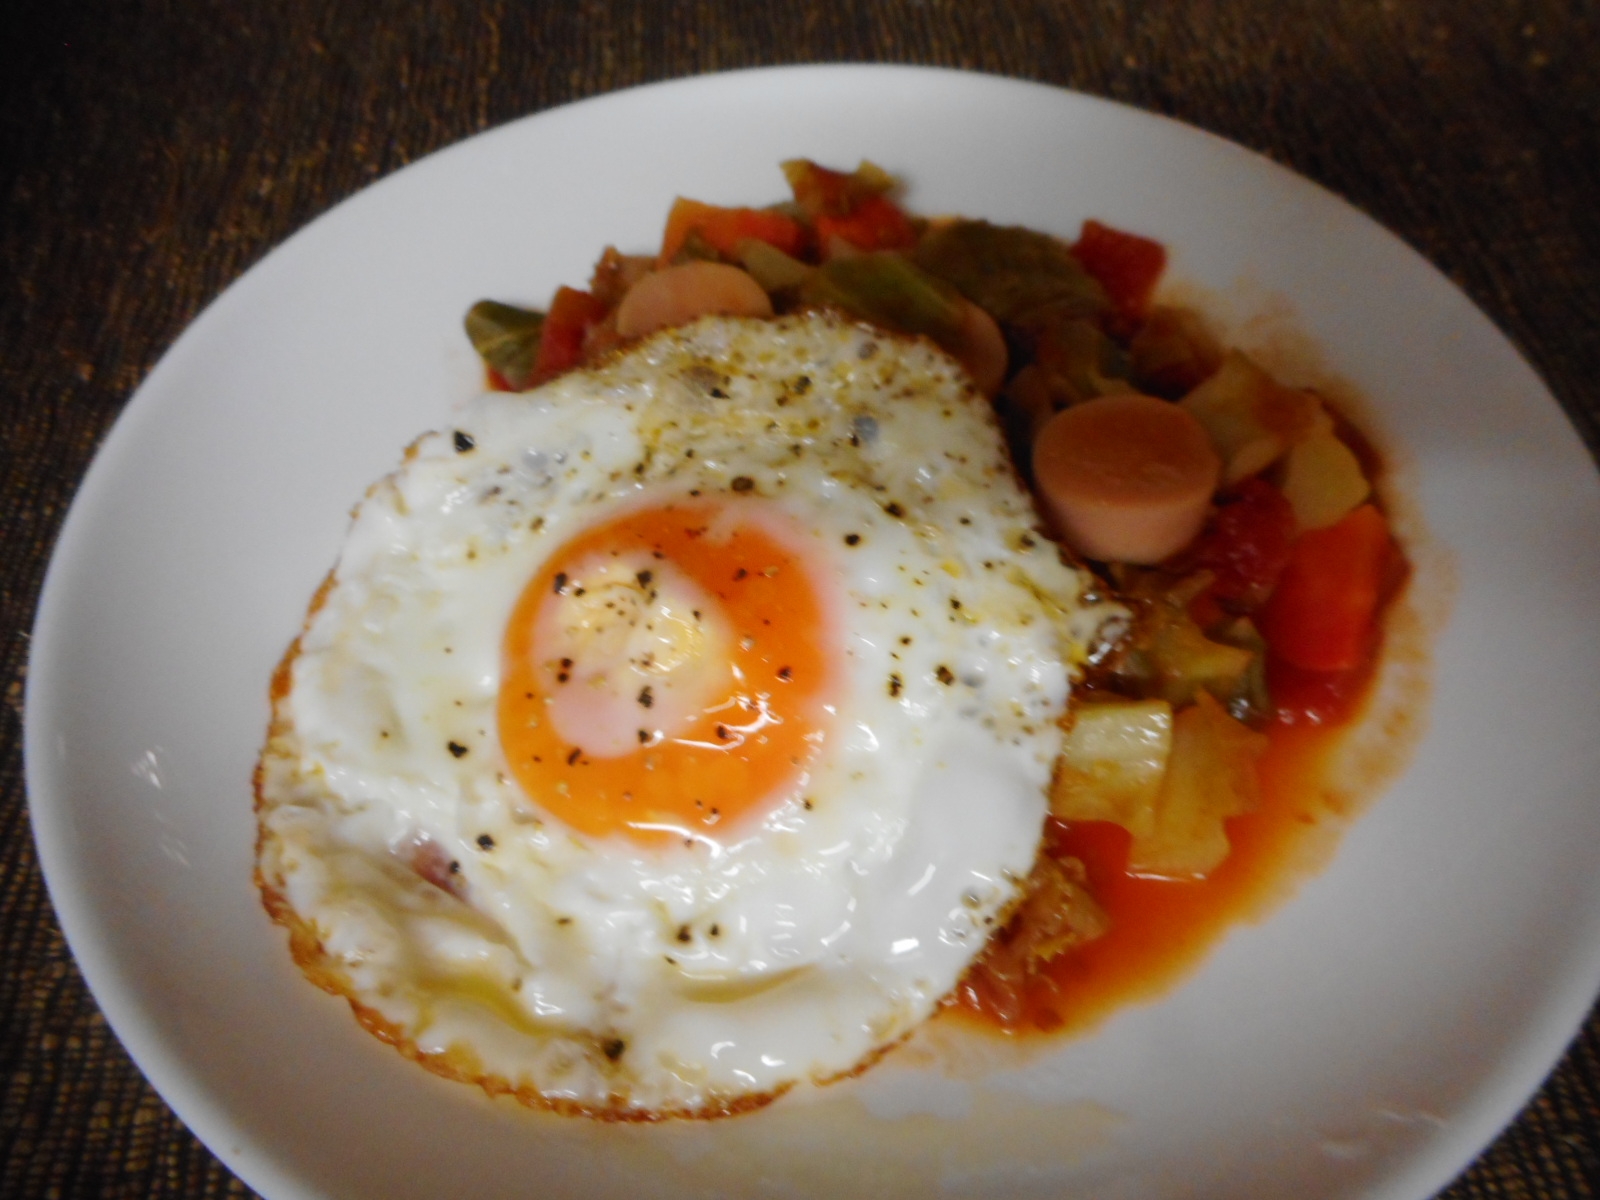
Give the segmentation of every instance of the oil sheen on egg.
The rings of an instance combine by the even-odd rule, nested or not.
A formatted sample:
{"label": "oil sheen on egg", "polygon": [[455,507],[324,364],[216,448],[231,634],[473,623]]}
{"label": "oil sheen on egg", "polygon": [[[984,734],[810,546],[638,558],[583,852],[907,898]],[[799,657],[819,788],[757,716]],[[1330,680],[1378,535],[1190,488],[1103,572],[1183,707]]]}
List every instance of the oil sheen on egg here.
{"label": "oil sheen on egg", "polygon": [[526,395],[488,394],[464,407],[452,427],[422,437],[360,504],[341,556],[275,679],[273,724],[258,768],[258,883],[307,975],[350,1000],[365,1024],[432,1069],[555,1110],[626,1119],[730,1114],[863,1068],[929,1016],[1006,913],[1035,857],[1071,679],[1110,610],[1087,601],[1086,579],[1041,536],[987,404],[937,348],[818,313],[768,320],[705,318]]}

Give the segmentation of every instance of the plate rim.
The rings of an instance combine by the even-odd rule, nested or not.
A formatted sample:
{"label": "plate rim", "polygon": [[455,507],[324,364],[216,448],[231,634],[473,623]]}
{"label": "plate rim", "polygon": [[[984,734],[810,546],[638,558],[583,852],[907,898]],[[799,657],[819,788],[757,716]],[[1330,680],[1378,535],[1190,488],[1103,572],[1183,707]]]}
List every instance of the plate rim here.
{"label": "plate rim", "polygon": [[[837,62],[747,67],[663,79],[601,93],[527,113],[450,142],[343,196],[263,251],[260,258],[217,292],[158,356],[102,436],[55,537],[35,610],[24,698],[23,776],[28,814],[44,882],[66,942],[96,1004],[141,1072],[190,1130],[242,1179],[266,1180],[271,1164],[253,1161],[241,1168],[242,1150],[228,1146],[228,1133],[201,1104],[203,1086],[182,1061],[166,1055],[146,1028],[137,1004],[122,994],[127,985],[94,934],[85,898],[62,882],[70,878],[68,838],[62,826],[70,820],[71,800],[52,793],[53,767],[42,714],[51,707],[56,686],[48,664],[62,636],[61,576],[88,552],[77,546],[111,482],[112,463],[134,439],[131,430],[155,417],[163,370],[177,357],[198,353],[220,304],[238,305],[257,279],[285,257],[280,253],[355,201],[421,170],[435,170],[466,143],[514,134],[521,126],[580,110],[637,103],[647,94],[749,82],[763,87],[772,79],[880,73],[967,85],[1028,89],[1043,96],[1158,121],[1191,136],[1197,134],[1230,154],[1241,154],[1349,209],[1445,283],[1477,313],[1531,373],[1581,445],[1576,425],[1518,346],[1460,288],[1411,245],[1354,203],[1256,150],[1175,117],[1035,79],[944,66]],[[1497,1068],[1481,1076],[1455,1119],[1474,1130],[1443,1139],[1451,1148],[1411,1153],[1406,1171],[1390,1174],[1397,1188],[1402,1178],[1431,1181],[1432,1191],[1447,1184],[1484,1151],[1537,1092],[1583,1027],[1600,987],[1600,950],[1586,957],[1590,967],[1586,1004],[1572,998],[1584,990],[1574,982],[1561,995],[1545,994],[1545,1006],[1555,1010],[1536,1026],[1525,1025]]]}

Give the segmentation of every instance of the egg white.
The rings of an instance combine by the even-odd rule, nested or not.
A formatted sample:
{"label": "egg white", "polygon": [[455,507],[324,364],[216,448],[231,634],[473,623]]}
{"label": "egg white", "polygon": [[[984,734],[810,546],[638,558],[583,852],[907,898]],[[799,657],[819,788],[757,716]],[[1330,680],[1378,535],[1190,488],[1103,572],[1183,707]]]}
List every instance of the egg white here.
{"label": "egg white", "polygon": [[[652,337],[596,369],[572,373],[528,395],[488,394],[467,405],[451,428],[424,436],[360,504],[341,556],[276,679],[273,726],[258,769],[258,883],[308,975],[351,1000],[367,1024],[434,1069],[555,1109],[622,1118],[725,1114],[858,1069],[929,1017],[1005,914],[1035,857],[1071,679],[1111,609],[1087,600],[1087,580],[1041,535],[987,403],[940,350],[826,314],[761,321],[711,318]],[[720,833],[653,846],[576,834],[513,783],[495,729],[502,633],[520,591],[550,554],[575,533],[642,499],[735,496],[779,508],[826,571],[840,622],[844,680],[820,754],[775,809]]]}

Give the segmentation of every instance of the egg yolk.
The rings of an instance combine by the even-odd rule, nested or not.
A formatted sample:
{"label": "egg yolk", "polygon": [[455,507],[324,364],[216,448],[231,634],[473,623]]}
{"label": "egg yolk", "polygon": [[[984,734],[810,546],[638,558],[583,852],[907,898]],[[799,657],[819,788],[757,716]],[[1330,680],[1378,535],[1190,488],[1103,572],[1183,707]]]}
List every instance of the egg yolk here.
{"label": "egg yolk", "polygon": [[784,516],[754,498],[720,503],[685,501],[632,510],[579,534],[560,547],[523,590],[506,629],[498,717],[500,739],[515,779],[532,802],[587,836],[622,834],[649,843],[666,835],[708,837],[745,817],[770,811],[803,788],[808,765],[824,740],[836,656],[825,603],[795,537],[784,535]]}

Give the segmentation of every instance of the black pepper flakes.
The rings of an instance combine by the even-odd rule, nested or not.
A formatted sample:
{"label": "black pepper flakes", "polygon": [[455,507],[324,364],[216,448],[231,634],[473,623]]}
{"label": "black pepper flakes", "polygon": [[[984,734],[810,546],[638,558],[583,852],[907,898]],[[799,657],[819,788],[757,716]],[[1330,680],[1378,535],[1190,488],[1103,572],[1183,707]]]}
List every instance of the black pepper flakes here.
{"label": "black pepper flakes", "polygon": [[676,940],[680,943],[686,944],[690,942],[692,937],[690,929],[688,925],[681,925],[676,932]]}
{"label": "black pepper flakes", "polygon": [[464,757],[468,752],[468,747],[452,740],[447,743],[447,748],[450,754],[458,759]]}
{"label": "black pepper flakes", "polygon": [[848,533],[843,539],[846,544],[852,547],[858,545],[861,541],[861,535],[857,533]]}
{"label": "black pepper flakes", "polygon": [[888,693],[890,697],[898,697],[902,691],[903,683],[901,676],[897,674],[890,674],[888,681]]}
{"label": "black pepper flakes", "polygon": [[639,586],[643,588],[647,588],[653,580],[653,572],[647,569],[636,572],[636,580]]}
{"label": "black pepper flakes", "polygon": [[617,1062],[625,1052],[626,1044],[622,1038],[614,1038],[603,1041],[601,1048],[606,1058],[612,1062]]}
{"label": "black pepper flakes", "polygon": [[457,860],[451,860],[448,867],[448,870],[451,875],[458,875],[461,870],[461,863]]}
{"label": "black pepper flakes", "polygon": [[454,448],[459,453],[467,453],[475,448],[475,440],[472,436],[461,430],[454,430]]}
{"label": "black pepper flakes", "polygon": [[654,702],[654,698],[652,689],[650,685],[644,685],[638,695],[637,700],[639,705],[645,708],[650,708]]}
{"label": "black pepper flakes", "polygon": [[570,752],[566,759],[567,765],[575,765],[581,756],[581,748],[575,746]]}
{"label": "black pepper flakes", "polygon": [[793,677],[792,668],[786,665],[779,668],[777,672],[777,678],[781,681],[787,682],[792,680]]}
{"label": "black pepper flakes", "polygon": [[731,490],[737,493],[744,493],[752,491],[756,485],[752,477],[741,475],[733,478],[730,484]]}
{"label": "black pepper flakes", "polygon": [[495,840],[492,835],[485,833],[479,835],[476,840],[477,844],[479,848],[486,851],[494,849],[496,844]]}
{"label": "black pepper flakes", "polygon": [[948,686],[954,682],[955,676],[946,665],[940,664],[937,668],[936,673],[936,677],[940,683]]}
{"label": "black pepper flakes", "polygon": [[568,575],[564,572],[559,572],[554,576],[553,585],[554,594],[560,595],[564,593],[569,581]]}
{"label": "black pepper flakes", "polygon": [[896,518],[902,518],[905,514],[904,508],[897,502],[891,502],[884,506],[884,511],[889,515]]}

